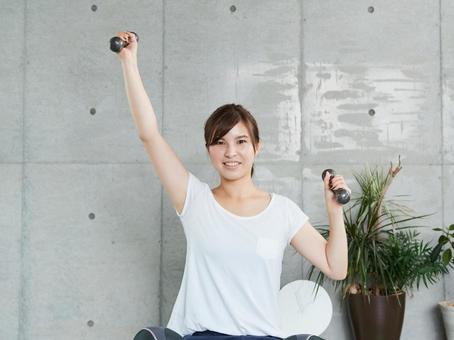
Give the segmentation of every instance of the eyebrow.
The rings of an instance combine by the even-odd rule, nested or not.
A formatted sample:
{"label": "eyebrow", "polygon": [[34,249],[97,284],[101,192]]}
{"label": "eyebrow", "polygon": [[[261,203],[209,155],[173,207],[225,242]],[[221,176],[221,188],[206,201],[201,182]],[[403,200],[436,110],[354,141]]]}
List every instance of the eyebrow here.
{"label": "eyebrow", "polygon": [[[250,138],[246,135],[242,135],[235,137],[235,139],[244,138]],[[221,137],[221,138],[218,139],[225,139]]]}

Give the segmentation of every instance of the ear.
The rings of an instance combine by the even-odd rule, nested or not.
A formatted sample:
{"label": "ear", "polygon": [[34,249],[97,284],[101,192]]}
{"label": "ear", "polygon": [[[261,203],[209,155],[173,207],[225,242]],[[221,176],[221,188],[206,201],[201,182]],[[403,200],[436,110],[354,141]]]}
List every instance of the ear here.
{"label": "ear", "polygon": [[261,148],[261,144],[259,141],[256,146],[256,150],[255,154],[257,155],[259,152]]}

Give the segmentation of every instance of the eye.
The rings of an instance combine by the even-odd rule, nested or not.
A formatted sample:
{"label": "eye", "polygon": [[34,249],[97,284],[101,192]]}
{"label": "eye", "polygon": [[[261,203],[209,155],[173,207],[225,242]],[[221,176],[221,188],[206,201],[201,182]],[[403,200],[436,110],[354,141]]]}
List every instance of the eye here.
{"label": "eye", "polygon": [[243,142],[247,143],[247,141],[245,140],[239,140],[239,142]]}
{"label": "eye", "polygon": [[222,140],[218,140],[214,143],[217,144],[223,143],[223,141]]}

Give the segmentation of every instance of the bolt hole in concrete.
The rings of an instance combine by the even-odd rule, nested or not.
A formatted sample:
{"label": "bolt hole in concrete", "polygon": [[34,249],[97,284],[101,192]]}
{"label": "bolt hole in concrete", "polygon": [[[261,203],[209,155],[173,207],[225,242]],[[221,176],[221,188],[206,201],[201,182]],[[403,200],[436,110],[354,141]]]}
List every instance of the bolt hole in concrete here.
{"label": "bolt hole in concrete", "polygon": [[91,108],[90,111],[91,115],[95,115],[96,111],[96,109],[95,108]]}
{"label": "bolt hole in concrete", "polygon": [[96,5],[92,5],[91,8],[91,9],[94,13],[97,9],[97,6]]}
{"label": "bolt hole in concrete", "polygon": [[95,217],[95,214],[94,213],[90,213],[89,216],[89,217],[92,221]]}
{"label": "bolt hole in concrete", "polygon": [[371,109],[369,111],[369,115],[372,116],[376,115],[375,114],[375,110]]}
{"label": "bolt hole in concrete", "polygon": [[232,13],[236,11],[236,6],[232,5],[230,8],[230,10]]}
{"label": "bolt hole in concrete", "polygon": [[371,6],[368,8],[368,12],[371,13],[375,12],[374,11],[374,7],[372,6]]}
{"label": "bolt hole in concrete", "polygon": [[89,320],[87,323],[87,324],[89,327],[93,327],[94,323],[92,320]]}

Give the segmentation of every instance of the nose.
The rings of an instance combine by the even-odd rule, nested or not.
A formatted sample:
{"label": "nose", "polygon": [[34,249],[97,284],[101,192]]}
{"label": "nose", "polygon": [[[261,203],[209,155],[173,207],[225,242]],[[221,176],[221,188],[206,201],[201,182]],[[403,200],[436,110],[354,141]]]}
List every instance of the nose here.
{"label": "nose", "polygon": [[227,157],[231,157],[235,155],[236,153],[235,145],[230,145],[228,143],[225,149],[225,156]]}

